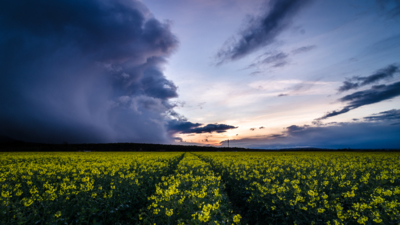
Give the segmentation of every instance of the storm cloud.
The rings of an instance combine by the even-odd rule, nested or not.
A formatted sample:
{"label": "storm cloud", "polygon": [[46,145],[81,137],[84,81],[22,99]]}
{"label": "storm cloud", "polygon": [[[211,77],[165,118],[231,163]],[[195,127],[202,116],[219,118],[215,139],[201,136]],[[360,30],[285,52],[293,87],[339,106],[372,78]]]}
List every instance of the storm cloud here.
{"label": "storm cloud", "polygon": [[265,13],[257,17],[252,17],[248,22],[244,30],[239,33],[237,38],[233,37],[227,40],[223,47],[219,51],[216,56],[218,64],[239,59],[259,49],[275,42],[278,35],[288,28],[294,17],[300,10],[302,8],[310,2],[310,0],[272,0],[268,2],[267,9]]}
{"label": "storm cloud", "polygon": [[91,142],[148,142],[167,143],[174,139],[167,132],[165,125],[165,113],[175,107],[168,100],[177,96],[177,86],[165,77],[162,71],[167,58],[177,49],[178,41],[175,35],[171,33],[169,23],[158,21],[140,0],[106,0],[102,1],[90,0],[83,1],[73,0],[50,1],[44,0],[33,1],[23,0],[21,1],[1,1],[0,6],[0,101],[3,105],[0,114],[0,135],[26,141],[56,143],[67,141],[72,143]]}
{"label": "storm cloud", "polygon": [[340,102],[345,102],[348,104],[344,108],[330,112],[326,113],[327,114],[322,117],[315,120],[317,121],[325,119],[345,113],[362,106],[377,103],[386,100],[391,99],[400,95],[400,81],[392,84],[386,85],[381,85],[373,86],[369,89],[363,91],[359,91],[352,94],[347,95],[339,99]]}
{"label": "storm cloud", "polygon": [[209,124],[205,125],[198,123],[194,123],[190,122],[185,119],[174,119],[169,121],[168,126],[168,130],[174,134],[178,133],[187,134],[193,134],[198,133],[196,134],[205,133],[210,133],[214,132],[219,133],[223,133],[230,129],[234,129],[239,128],[234,126],[223,124]]}
{"label": "storm cloud", "polygon": [[198,133],[196,134],[203,133],[210,133],[214,132],[219,133],[223,133],[230,129],[234,129],[239,128],[231,125],[221,124],[207,124],[207,125],[200,127],[195,128],[185,131],[181,132],[184,133]]}
{"label": "storm cloud", "polygon": [[343,85],[339,87],[338,91],[341,92],[347,91],[352,89],[356,89],[363,86],[376,83],[382,80],[387,80],[391,78],[396,74],[400,72],[399,67],[397,64],[393,64],[377,71],[371,75],[370,76],[362,77],[354,77],[347,80],[343,82]]}

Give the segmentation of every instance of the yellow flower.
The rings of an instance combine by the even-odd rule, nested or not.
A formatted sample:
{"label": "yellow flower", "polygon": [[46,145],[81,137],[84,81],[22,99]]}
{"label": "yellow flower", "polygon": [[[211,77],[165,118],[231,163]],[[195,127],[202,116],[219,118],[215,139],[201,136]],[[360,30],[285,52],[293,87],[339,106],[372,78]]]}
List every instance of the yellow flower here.
{"label": "yellow flower", "polygon": [[364,224],[368,221],[368,217],[363,216],[361,217],[356,221],[360,224]]}
{"label": "yellow flower", "polygon": [[61,216],[61,211],[57,211],[59,212],[56,212],[55,217],[57,217],[57,218]]}
{"label": "yellow flower", "polygon": [[165,214],[170,217],[171,216],[173,215],[173,209],[168,210],[166,207],[166,211]]}
{"label": "yellow flower", "polygon": [[233,222],[238,223],[239,223],[242,217],[241,218],[240,214],[238,214],[233,217]]}
{"label": "yellow flower", "polygon": [[28,201],[24,201],[24,206],[26,207],[30,207],[28,206],[32,205],[33,202],[35,202],[31,199],[26,200]]}
{"label": "yellow flower", "polygon": [[376,218],[374,218],[373,221],[377,223],[381,223],[382,221],[382,219],[378,217]]}

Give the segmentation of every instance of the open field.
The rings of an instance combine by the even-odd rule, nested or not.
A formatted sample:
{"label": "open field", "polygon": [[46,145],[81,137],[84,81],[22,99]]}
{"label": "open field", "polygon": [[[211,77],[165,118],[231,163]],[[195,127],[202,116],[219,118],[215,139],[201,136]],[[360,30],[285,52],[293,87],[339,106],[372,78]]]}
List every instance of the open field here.
{"label": "open field", "polygon": [[27,153],[0,153],[0,224],[178,224],[400,224],[400,153],[396,152],[212,152],[81,152]]}

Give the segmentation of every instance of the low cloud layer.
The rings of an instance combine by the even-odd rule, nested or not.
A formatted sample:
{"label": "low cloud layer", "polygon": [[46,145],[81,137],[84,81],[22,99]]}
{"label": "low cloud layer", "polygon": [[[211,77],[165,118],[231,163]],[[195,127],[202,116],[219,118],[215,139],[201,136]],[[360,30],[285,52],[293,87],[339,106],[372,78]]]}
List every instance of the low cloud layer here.
{"label": "low cloud layer", "polygon": [[0,135],[25,141],[58,143],[66,141],[75,143],[88,142],[148,142],[167,143],[172,140],[165,127],[165,113],[175,107],[168,100],[177,96],[177,86],[165,77],[162,71],[167,58],[177,49],[178,39],[171,33],[169,24],[161,22],[155,19],[144,4],[137,0],[106,0],[102,1],[92,0],[83,1],[65,0],[51,1],[43,0],[33,1],[23,0],[21,1],[1,1],[0,6],[0,89],[0,101],[4,106],[0,112]]}
{"label": "low cloud layer", "polygon": [[288,28],[294,17],[310,0],[270,0],[266,11],[260,16],[251,18],[248,22],[245,29],[239,33],[237,38],[232,38],[228,40],[216,56],[219,64],[229,61],[237,60],[259,49],[275,42],[278,35]]}
{"label": "low cloud layer", "polygon": [[371,121],[390,121],[399,120],[400,122],[400,109],[394,109],[386,111],[371,115],[372,116],[364,117],[364,120]]}
{"label": "low cloud layer", "polygon": [[230,146],[235,147],[242,147],[266,149],[295,148],[329,148],[333,149],[344,148],[369,149],[400,149],[400,144],[397,139],[400,135],[400,127],[387,122],[371,123],[373,122],[354,122],[352,123],[335,123],[323,126],[301,126],[293,125],[287,128],[285,132],[281,134],[270,135],[260,138],[247,138],[234,140],[230,140]]}
{"label": "low cloud layer", "polygon": [[377,71],[371,75],[370,76],[362,77],[354,77],[347,80],[343,82],[343,85],[339,87],[338,91],[341,92],[347,91],[371,84],[377,83],[382,80],[388,80],[392,78],[395,74],[399,74],[400,73],[400,69],[398,65],[397,64],[393,64]]}
{"label": "low cloud layer", "polygon": [[381,85],[373,86],[369,89],[363,91],[359,91],[345,96],[338,100],[348,104],[344,108],[330,112],[326,113],[323,117],[321,117],[315,120],[318,121],[325,119],[345,113],[362,106],[377,103],[386,100],[391,99],[400,95],[400,81],[392,84],[386,85]]}
{"label": "low cloud layer", "polygon": [[191,134],[210,133],[214,132],[219,133],[223,133],[227,131],[227,130],[239,128],[234,126],[223,124],[209,124],[205,125],[198,123],[194,123],[190,122],[185,119],[173,119],[175,120],[170,120],[168,126],[168,130],[174,134],[178,133],[187,134]]}

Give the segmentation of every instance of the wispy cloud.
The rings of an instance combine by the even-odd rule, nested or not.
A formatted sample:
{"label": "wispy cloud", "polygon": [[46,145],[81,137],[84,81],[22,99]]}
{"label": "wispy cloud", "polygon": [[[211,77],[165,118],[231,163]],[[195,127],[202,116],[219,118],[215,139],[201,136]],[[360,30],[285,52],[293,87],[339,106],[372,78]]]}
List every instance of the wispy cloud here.
{"label": "wispy cloud", "polygon": [[219,64],[229,61],[239,59],[259,49],[275,42],[278,35],[288,28],[296,14],[310,1],[308,0],[272,0],[268,2],[268,8],[264,14],[250,19],[244,30],[240,32],[237,39],[233,37],[227,41],[217,54],[216,56]]}
{"label": "wispy cloud", "polygon": [[309,46],[305,46],[297,48],[293,50],[292,51],[293,54],[299,54],[308,52],[316,48],[316,45],[307,45]]}
{"label": "wispy cloud", "polygon": [[274,68],[281,68],[290,65],[290,61],[292,61],[293,56],[296,55],[306,53],[313,50],[317,46],[315,45],[309,45],[311,46],[306,46],[300,47],[291,51],[292,52],[288,53],[281,51],[277,51],[267,52],[256,57],[256,58],[253,63],[249,65],[246,69],[254,68],[254,66],[258,70],[250,74],[255,75],[259,73],[260,70],[265,70],[265,68],[273,69]]}
{"label": "wispy cloud", "polygon": [[390,110],[382,112],[366,117],[364,117],[364,120],[371,121],[383,121],[396,120],[400,120],[400,109],[393,109],[391,110]]}
{"label": "wispy cloud", "polygon": [[280,52],[280,53],[269,56],[260,61],[260,64],[267,64],[272,66],[273,67],[281,67],[287,64],[286,58],[287,60],[288,55],[282,52]]}
{"label": "wispy cloud", "polygon": [[345,107],[341,109],[326,113],[326,115],[315,120],[317,121],[325,119],[345,113],[362,106],[377,103],[386,100],[391,99],[400,95],[400,81],[392,84],[387,85],[383,85],[373,86],[369,89],[363,91],[359,91],[352,94],[347,95],[339,99],[338,101],[348,103]]}
{"label": "wispy cloud", "polygon": [[315,94],[328,93],[330,94],[334,89],[335,82],[326,82],[317,80],[311,81],[305,81],[294,79],[289,79],[287,80],[263,80],[255,81],[249,84],[250,87],[258,90],[268,92],[272,94],[271,96],[275,96],[282,97],[291,95],[304,94]]}
{"label": "wispy cloud", "polygon": [[339,87],[338,91],[341,92],[359,88],[360,87],[372,84],[377,83],[382,80],[388,80],[392,78],[396,74],[400,73],[399,66],[396,64],[391,64],[386,67],[379,70],[372,74],[372,75],[364,77],[359,77],[361,76],[350,78],[343,82],[343,85]]}

